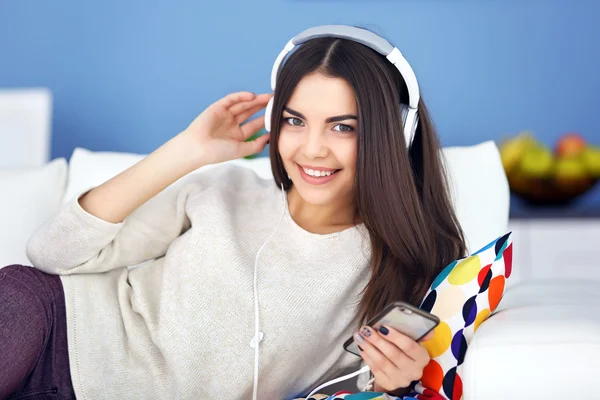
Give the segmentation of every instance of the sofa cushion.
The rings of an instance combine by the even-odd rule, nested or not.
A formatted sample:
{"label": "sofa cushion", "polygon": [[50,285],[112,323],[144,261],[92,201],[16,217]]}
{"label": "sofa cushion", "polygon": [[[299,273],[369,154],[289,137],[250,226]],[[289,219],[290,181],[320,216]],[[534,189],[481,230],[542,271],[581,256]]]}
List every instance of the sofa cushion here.
{"label": "sofa cushion", "polygon": [[497,146],[492,140],[470,146],[447,147],[443,149],[443,156],[446,161],[447,171],[451,192],[456,213],[464,232],[469,253],[481,248],[491,241],[508,231],[510,192],[508,183]]}
{"label": "sofa cushion", "polygon": [[61,203],[65,191],[67,174],[67,164],[65,158],[58,158],[42,166],[24,167],[0,168],[0,217],[2,228],[0,232],[0,268],[9,264],[31,264],[26,256],[26,243],[34,231],[56,212]]}
{"label": "sofa cushion", "polygon": [[[82,148],[76,148],[73,153],[69,163],[69,175],[68,184],[63,201],[66,202],[70,200],[75,196],[92,187],[98,186],[108,180],[142,160],[147,155],[121,152],[97,152]],[[227,163],[234,164],[253,169],[260,176],[264,178],[272,178],[272,174],[269,159],[264,157],[259,158],[234,160]],[[201,168],[191,173],[194,173],[214,167],[212,164]]]}
{"label": "sofa cushion", "polygon": [[436,315],[442,321],[434,331],[434,337],[423,344],[429,353],[431,360],[425,369],[420,382],[416,387],[417,399],[461,399],[463,395],[463,362],[470,343],[475,333],[481,325],[497,308],[505,292],[506,282],[512,271],[512,243],[511,234],[507,233],[488,244],[470,256],[453,261],[435,278],[420,307]]}

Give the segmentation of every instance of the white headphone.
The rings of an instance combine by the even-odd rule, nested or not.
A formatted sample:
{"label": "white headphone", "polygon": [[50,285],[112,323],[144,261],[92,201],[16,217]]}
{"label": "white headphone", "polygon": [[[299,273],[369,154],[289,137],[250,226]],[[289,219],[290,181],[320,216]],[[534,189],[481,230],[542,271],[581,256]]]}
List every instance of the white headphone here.
{"label": "white headphone", "polygon": [[[311,39],[322,37],[334,37],[352,40],[367,46],[385,56],[400,72],[407,86],[409,95],[409,104],[400,104],[404,125],[404,135],[407,147],[410,147],[414,138],[418,122],[418,105],[420,97],[419,89],[415,74],[409,64],[400,51],[385,39],[367,30],[345,25],[324,25],[307,29],[291,39],[277,57],[273,66],[271,74],[271,89],[275,91],[277,77],[284,60],[288,53],[297,46]],[[271,97],[265,111],[265,128],[269,133],[271,130],[271,117],[274,97]]]}

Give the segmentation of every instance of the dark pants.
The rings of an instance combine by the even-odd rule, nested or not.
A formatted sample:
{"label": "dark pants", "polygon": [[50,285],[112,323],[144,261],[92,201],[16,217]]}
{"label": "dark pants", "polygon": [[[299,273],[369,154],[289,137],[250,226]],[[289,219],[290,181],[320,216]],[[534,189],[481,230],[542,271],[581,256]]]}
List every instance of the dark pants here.
{"label": "dark pants", "polygon": [[12,265],[0,269],[0,399],[57,400],[75,399],[70,375],[67,342],[65,302],[62,284],[58,276],[47,274],[33,268],[20,265]]}

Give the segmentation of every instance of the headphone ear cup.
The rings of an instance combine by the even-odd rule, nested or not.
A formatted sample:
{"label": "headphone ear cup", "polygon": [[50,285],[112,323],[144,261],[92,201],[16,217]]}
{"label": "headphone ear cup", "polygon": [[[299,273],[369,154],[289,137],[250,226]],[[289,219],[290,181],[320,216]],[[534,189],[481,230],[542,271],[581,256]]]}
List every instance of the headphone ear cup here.
{"label": "headphone ear cup", "polygon": [[273,103],[274,95],[269,101],[266,107],[265,112],[264,118],[265,124],[265,129],[267,132],[271,132],[271,118]]}

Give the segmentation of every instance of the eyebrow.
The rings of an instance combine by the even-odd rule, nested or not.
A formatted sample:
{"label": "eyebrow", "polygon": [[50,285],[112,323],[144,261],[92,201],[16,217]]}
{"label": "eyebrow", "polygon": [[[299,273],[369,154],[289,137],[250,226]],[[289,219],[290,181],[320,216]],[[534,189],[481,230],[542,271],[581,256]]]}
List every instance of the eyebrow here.
{"label": "eyebrow", "polygon": [[[343,115],[335,116],[327,118],[325,122],[327,123],[336,122],[352,119],[357,120],[357,116],[352,114],[345,114]],[[284,107],[284,111],[285,111],[292,115],[299,118],[306,119],[306,118],[303,114],[288,107]]]}

